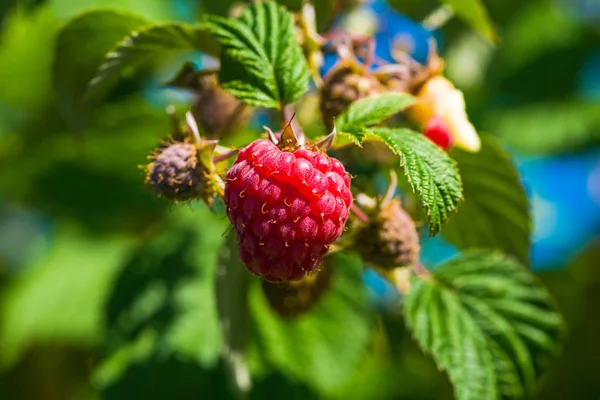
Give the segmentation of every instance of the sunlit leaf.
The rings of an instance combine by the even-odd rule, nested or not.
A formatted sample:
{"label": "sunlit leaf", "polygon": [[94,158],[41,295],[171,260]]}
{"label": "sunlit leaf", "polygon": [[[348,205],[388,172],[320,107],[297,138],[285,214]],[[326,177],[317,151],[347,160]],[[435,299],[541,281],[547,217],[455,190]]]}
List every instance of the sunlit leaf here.
{"label": "sunlit leaf", "polygon": [[450,6],[456,15],[478,32],[488,40],[493,43],[497,42],[498,38],[492,22],[482,0],[438,0],[445,4]]}
{"label": "sunlit leaf", "polygon": [[241,100],[251,105],[272,108],[279,108],[283,105],[292,103],[307,90],[309,77],[308,66],[295,37],[292,15],[274,2],[271,1],[252,5],[245,9],[243,15],[237,20],[214,16],[209,17],[206,25],[222,47],[220,81],[223,87]]}
{"label": "sunlit leaf", "polygon": [[439,367],[445,370],[454,386],[457,399],[521,399],[524,393],[532,393],[548,361],[557,354],[564,331],[563,321],[547,291],[528,270],[512,259],[497,253],[472,252],[448,262],[435,270],[431,278],[413,278],[410,290],[405,299],[406,322],[424,351],[431,354]]}
{"label": "sunlit leaf", "polygon": [[388,92],[383,94],[371,96],[354,102],[335,120],[338,131],[351,133],[357,136],[357,139],[361,138],[366,128],[381,122],[400,112],[409,106],[414,102],[414,97],[408,94]]}
{"label": "sunlit leaf", "polygon": [[167,23],[169,24],[148,26],[130,33],[107,54],[105,59],[94,78],[89,81],[85,94],[85,100],[89,101],[102,96],[106,90],[116,83],[123,69],[131,67],[136,67],[149,61],[158,59],[166,54],[177,51],[198,50],[214,56],[218,55],[219,46],[206,31],[202,26],[193,26],[181,23]]}
{"label": "sunlit leaf", "polygon": [[207,368],[215,366],[219,356],[222,344],[221,330],[218,326],[214,285],[218,252],[223,239],[220,233],[226,228],[220,218],[205,209],[179,210],[173,215],[163,231],[151,238],[138,249],[128,261],[116,281],[106,308],[107,339],[105,346],[106,357],[102,359],[95,378],[96,385],[108,391],[113,385],[122,385],[122,379],[128,379],[128,370],[138,368],[149,359],[154,362],[172,357]]}
{"label": "sunlit leaf", "polygon": [[69,22],[58,34],[53,69],[53,79],[58,101],[58,105],[63,116],[68,122],[73,130],[80,131],[83,126],[87,111],[83,99],[88,81],[93,78],[106,53],[111,49],[131,31],[147,23],[146,21],[135,15],[107,10],[98,10],[85,13]]}
{"label": "sunlit leaf", "polygon": [[50,251],[37,265],[33,265],[30,271],[14,282],[8,291],[3,293],[0,324],[0,367],[5,367],[17,361],[22,352],[32,346],[58,342],[70,342],[91,346],[97,344],[102,338],[102,307],[112,283],[122,264],[132,250],[134,243],[130,238],[105,238],[88,236],[72,226],[65,226],[55,233]]}
{"label": "sunlit leaf", "polygon": [[357,259],[341,254],[335,254],[325,259],[327,264],[324,268],[333,268],[332,286],[309,312],[296,319],[283,319],[269,307],[258,281],[251,292],[251,306],[254,323],[259,335],[257,345],[261,356],[266,362],[293,379],[304,383],[324,393],[330,393],[343,385],[362,358],[366,348],[373,327],[361,277],[362,263]]}
{"label": "sunlit leaf", "polygon": [[406,129],[372,128],[369,132],[369,136],[376,137],[382,141],[396,154],[400,157],[400,162],[413,191],[419,196],[421,205],[426,211],[430,232],[433,236],[438,233],[442,225],[455,210],[462,199],[462,183],[456,164],[445,152],[426,138],[422,134]]}

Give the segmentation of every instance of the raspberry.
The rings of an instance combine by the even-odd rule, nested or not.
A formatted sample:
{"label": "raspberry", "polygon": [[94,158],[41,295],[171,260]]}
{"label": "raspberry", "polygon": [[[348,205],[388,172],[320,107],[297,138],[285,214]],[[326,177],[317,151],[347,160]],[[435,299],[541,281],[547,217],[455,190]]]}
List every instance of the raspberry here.
{"label": "raspberry", "polygon": [[263,280],[262,287],[263,291],[271,308],[281,316],[291,318],[297,317],[307,312],[318,303],[322,296],[330,287],[332,274],[332,268],[328,267],[324,267],[318,272],[314,274],[306,276],[300,280],[292,282],[275,284]]}
{"label": "raspberry", "polygon": [[403,209],[398,200],[392,200],[382,205],[377,215],[370,220],[359,232],[355,240],[356,249],[365,261],[383,269],[388,270],[403,266],[410,266],[417,262],[420,250],[418,234],[414,223],[411,218]]}
{"label": "raspberry", "polygon": [[292,151],[283,151],[269,140],[259,139],[241,150],[236,161],[227,174],[224,201],[227,208],[227,214],[236,231],[241,259],[249,270],[271,282],[296,281],[317,269],[329,247],[342,233],[352,200],[349,177],[343,166],[337,159],[331,158],[322,152],[303,149]]}
{"label": "raspberry", "polygon": [[210,139],[220,138],[229,131],[242,125],[248,119],[249,115],[242,102],[220,87],[217,82],[215,76],[210,75],[203,77],[203,83],[196,101],[192,106],[191,110],[194,116],[204,131],[204,136]]}
{"label": "raspberry", "polygon": [[435,115],[429,120],[426,126],[425,131],[425,136],[434,143],[440,147],[445,150],[449,149],[452,145],[452,140],[449,126],[441,116]]}
{"label": "raspberry", "polygon": [[158,148],[156,152],[152,157],[152,162],[148,165],[147,170],[146,182],[151,186],[158,196],[177,201],[187,201],[201,196],[204,190],[203,177],[197,170],[198,158],[198,148],[192,144],[183,142],[172,142]]}
{"label": "raspberry", "polygon": [[321,94],[320,103],[320,108],[324,122],[328,129],[332,128],[334,118],[343,112],[349,105],[355,101],[381,92],[384,88],[375,76],[365,74],[363,68],[356,64],[349,62],[343,62],[332,68],[324,78],[324,83]]}

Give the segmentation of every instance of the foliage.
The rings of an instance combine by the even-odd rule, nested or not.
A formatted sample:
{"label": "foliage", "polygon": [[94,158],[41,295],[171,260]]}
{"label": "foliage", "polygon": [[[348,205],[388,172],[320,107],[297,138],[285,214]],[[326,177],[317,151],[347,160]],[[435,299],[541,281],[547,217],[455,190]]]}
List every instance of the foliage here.
{"label": "foliage", "polygon": [[[3,294],[3,312],[1,318],[2,333],[0,341],[0,368],[6,368],[16,361],[30,346],[48,343],[58,340],[67,340],[77,343],[91,345],[97,344],[103,336],[103,329],[99,328],[102,317],[101,305],[122,262],[128,255],[132,247],[131,238],[116,237],[100,242],[93,237],[82,235],[75,227],[64,227],[61,231],[57,232],[55,242],[51,248],[49,256],[40,262],[26,279],[22,279],[7,292]],[[40,312],[43,318],[39,318]]]}
{"label": "foliage", "polygon": [[399,113],[414,103],[414,98],[408,94],[388,92],[358,100],[350,105],[336,120],[336,127],[340,132],[350,134],[349,136],[355,144],[360,145],[364,139],[368,128],[381,122]]}
{"label": "foliage", "polygon": [[207,367],[214,366],[218,359],[222,342],[215,306],[214,277],[219,246],[223,237],[209,233],[226,230],[219,218],[211,215],[207,210],[195,210],[203,219],[203,225],[195,224],[191,218],[192,211],[179,211],[172,217],[164,232],[147,239],[125,262],[106,305],[105,318],[108,339],[105,346],[105,358],[100,365],[95,377],[96,385],[110,392],[112,386],[128,384],[122,381],[128,379],[127,371],[150,359],[175,357]]}
{"label": "foliage", "polygon": [[257,331],[257,352],[267,365],[323,393],[333,393],[343,385],[357,368],[369,343],[373,327],[360,273],[362,265],[358,259],[340,254],[335,254],[325,259],[324,267],[333,269],[332,286],[324,297],[310,313],[297,320],[286,321],[277,316],[269,307],[259,289],[259,285],[255,285],[251,294],[251,305]]}
{"label": "foliage", "polygon": [[[50,367],[34,356],[49,357],[48,347],[79,351],[77,382],[67,392],[55,381],[60,398],[83,398],[86,391],[110,399],[179,397],[184,398],[444,398],[450,387],[435,367],[445,371],[458,399],[512,399],[534,396],[542,378],[560,350],[565,328],[552,296],[529,269],[532,228],[529,202],[509,150],[538,154],[577,150],[598,143],[598,105],[577,93],[572,75],[594,44],[595,35],[576,20],[541,0],[525,5],[513,0],[503,13],[497,3],[477,0],[440,0],[463,22],[442,29],[449,49],[468,28],[488,39],[485,55],[471,53],[467,60],[477,59],[484,84],[463,89],[470,119],[497,136],[483,135],[480,153],[440,149],[405,117],[420,93],[387,92],[353,102],[335,121],[337,133],[348,141],[335,141],[333,154],[345,163],[361,166],[351,186],[356,200],[381,193],[384,179],[400,164],[407,178],[400,190],[405,209],[414,216],[422,207],[429,231],[459,248],[460,255],[438,267],[414,265],[410,282],[404,269],[380,276],[401,293],[388,298],[373,293],[381,287],[366,283],[364,261],[354,255],[348,239],[364,217],[358,209],[342,239],[333,246],[322,267],[332,271],[332,284],[311,309],[293,318],[280,316],[265,297],[261,280],[244,270],[221,203],[211,208],[197,202],[178,207],[152,198],[137,167],[164,137],[190,134],[190,124],[173,123],[171,132],[163,108],[173,103],[178,116],[204,94],[201,85],[186,94],[170,89],[156,95],[156,70],[167,76],[185,60],[194,62],[198,80],[217,69],[220,87],[257,109],[244,132],[226,132],[216,151],[218,173],[222,178],[229,166],[227,145],[240,147],[259,137],[263,123],[278,131],[307,98],[318,99],[318,71],[308,71],[301,0],[250,2],[238,10],[230,1],[175,6],[134,0],[104,2],[82,1],[56,0],[16,7],[4,16],[0,46],[0,74],[6,78],[0,98],[0,166],[7,167],[0,177],[0,217],[14,210],[41,214],[46,225],[34,227],[43,244],[30,258],[4,255],[29,232],[24,224],[0,222],[0,398],[24,398],[22,390],[38,390],[32,398],[44,398],[46,385],[26,385]],[[592,271],[579,269],[545,278],[570,322],[594,319],[583,310],[582,293],[593,293]],[[318,32],[333,33],[331,22],[357,11],[343,2],[319,1],[315,5]],[[415,18],[431,13],[428,2],[394,2]],[[555,84],[547,85],[539,66],[550,67]],[[85,140],[73,138],[67,128],[79,133],[87,127]],[[572,355],[568,364],[584,372]],[[379,49],[383,42],[378,31],[374,37]],[[424,359],[416,343],[434,360]],[[36,90],[23,90],[24,79]],[[568,64],[568,74],[554,74]],[[584,388],[572,392],[585,398]],[[549,384],[541,396],[549,399]],[[393,185],[387,195],[398,195]]]}
{"label": "foliage", "polygon": [[488,40],[494,43],[498,41],[497,35],[482,0],[439,0],[444,4],[448,5],[456,14],[475,29]]}
{"label": "foliage", "polygon": [[374,139],[379,140],[386,144],[395,154],[400,156],[400,161],[413,191],[419,195],[422,207],[426,209],[431,235],[438,233],[442,224],[455,209],[462,198],[462,186],[460,176],[453,160],[444,152],[431,142],[418,133],[407,129],[392,129],[372,126],[396,114],[411,105],[414,99],[406,94],[388,93],[388,94],[369,97],[353,103],[339,118],[336,123],[337,129],[351,139],[353,143],[359,145],[366,139]]}
{"label": "foliage", "polygon": [[256,4],[245,9],[243,14],[237,21],[215,16],[208,18],[207,27],[223,48],[221,69],[219,78],[223,87],[241,100],[250,105],[271,108],[279,108],[283,105],[292,103],[307,90],[309,71],[301,50],[295,39],[291,15],[273,2],[267,2]]}
{"label": "foliage", "polygon": [[146,26],[139,30],[132,32],[119,43],[116,48],[109,52],[93,79],[89,81],[84,97],[85,102],[99,97],[114,85],[119,76],[120,72],[126,68],[132,68],[156,59],[169,52],[191,50],[199,50],[213,56],[219,53],[219,47],[211,38],[202,26],[197,27],[179,23],[170,23],[170,24]]}
{"label": "foliage", "polygon": [[399,155],[406,175],[413,191],[419,195],[421,206],[426,209],[430,232],[431,236],[437,234],[441,227],[451,213],[455,211],[458,204],[462,199],[462,186],[461,179],[455,164],[450,157],[434,144],[426,139],[421,134],[405,129],[396,129],[378,128],[373,130],[373,134],[381,139],[394,153]]}
{"label": "foliage", "polygon": [[[135,15],[120,13],[110,10],[89,12],[77,17],[64,27],[58,35],[56,53],[53,69],[54,73],[53,80],[62,114],[69,122],[73,130],[80,131],[83,127],[86,111],[83,100],[87,82],[95,76],[97,67],[106,54],[117,41],[124,37],[132,30],[146,24],[145,20]],[[80,43],[82,36],[93,38],[93,42],[84,47]]]}
{"label": "foliage", "polygon": [[462,249],[477,248],[497,249],[509,254],[517,256],[521,262],[527,265],[529,261],[529,254],[531,229],[529,204],[517,171],[511,160],[510,156],[502,147],[498,140],[485,134],[482,138],[482,150],[477,153],[470,153],[457,149],[452,152],[459,166],[464,189],[465,202],[461,205],[456,215],[451,216],[443,231],[444,238]]}
{"label": "foliage", "polygon": [[557,354],[563,330],[563,321],[547,291],[518,263],[499,254],[472,252],[446,263],[437,269],[431,278],[416,278],[406,299],[406,320],[415,337],[425,351],[431,353],[440,367],[446,370],[455,387],[457,399],[479,399],[522,398],[525,393],[531,393],[541,368],[549,359]]}
{"label": "foliage", "polygon": [[525,153],[555,153],[567,150],[580,149],[591,144],[600,143],[600,107],[596,104],[589,104],[579,101],[571,101],[558,103],[533,105],[516,109],[508,109],[500,110],[495,114],[490,116],[488,124],[495,127],[498,134],[511,146]]}

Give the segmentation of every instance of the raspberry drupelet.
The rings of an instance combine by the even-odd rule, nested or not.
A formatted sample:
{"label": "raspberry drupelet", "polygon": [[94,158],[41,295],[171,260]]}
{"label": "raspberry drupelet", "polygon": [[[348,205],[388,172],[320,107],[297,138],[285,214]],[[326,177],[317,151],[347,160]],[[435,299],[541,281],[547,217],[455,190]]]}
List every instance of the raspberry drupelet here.
{"label": "raspberry drupelet", "polygon": [[344,167],[337,159],[329,157],[320,150],[297,149],[293,151],[285,151],[269,140],[261,139],[255,141],[240,151],[237,159],[227,174],[224,200],[227,208],[227,214],[236,232],[241,259],[249,270],[271,282],[295,281],[316,270],[333,242],[342,234],[352,201],[349,177]]}

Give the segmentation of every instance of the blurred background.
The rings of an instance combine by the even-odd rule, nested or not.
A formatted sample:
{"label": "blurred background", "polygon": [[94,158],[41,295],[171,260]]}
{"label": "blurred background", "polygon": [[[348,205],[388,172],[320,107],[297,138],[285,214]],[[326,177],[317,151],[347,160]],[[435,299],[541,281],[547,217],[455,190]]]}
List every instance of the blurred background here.
{"label": "blurred background", "polygon": [[[155,23],[175,20],[192,22],[205,12],[225,13],[232,2],[187,0],[4,0],[0,5],[0,399],[231,398],[218,356],[221,346],[211,277],[224,256],[217,251],[225,239],[226,221],[200,203],[176,208],[158,200],[143,184],[143,172],[137,167],[146,162],[147,155],[171,130],[164,108],[171,103],[183,109],[191,101],[188,94],[159,87],[187,60],[203,63],[201,54],[176,53],[124,77],[116,89],[87,115],[85,127],[77,136],[61,115],[73,105],[56,94],[55,77],[70,73],[68,66],[54,61],[58,32],[70,19],[91,10],[110,7]],[[536,398],[543,399],[600,399],[600,321],[595,307],[600,303],[600,3],[596,0],[484,0],[499,39],[495,46],[455,17],[433,33],[420,23],[440,6],[435,0],[351,1],[342,14],[333,15],[333,1],[316,1],[319,27],[356,30],[376,35],[378,57],[390,60],[390,50],[398,39],[408,44],[414,58],[423,62],[427,54],[427,39],[433,35],[446,62],[445,75],[465,93],[469,117],[479,131],[496,135],[514,156],[530,200],[534,224],[531,265],[557,299],[571,331],[560,360],[553,365]],[[356,295],[354,276],[368,283],[363,301],[327,299],[319,313],[291,325],[277,322],[262,298],[253,297],[251,306],[260,316],[249,358],[257,377],[251,398],[280,398],[282,393],[294,398],[452,399],[450,385],[405,333],[400,319],[388,300],[389,290],[372,271],[362,275],[360,262],[335,256],[332,262],[350,265],[350,277],[335,282],[334,293]],[[317,336],[312,348],[290,351],[285,341],[293,342],[293,335],[310,335],[316,325],[335,314],[339,325],[325,332],[346,346],[342,349]],[[430,267],[456,253],[456,249],[439,237],[424,241],[423,263]],[[101,23],[82,26],[80,33],[92,49],[98,46],[109,49],[120,37],[104,37]],[[357,368],[335,369],[328,367],[331,359],[354,360],[363,357]],[[273,342],[283,342],[266,362],[259,354]],[[357,346],[349,350],[341,338],[350,335],[344,326],[352,326],[350,342]],[[287,0],[282,2],[297,9],[301,1]],[[85,60],[79,53],[72,60]]]}

